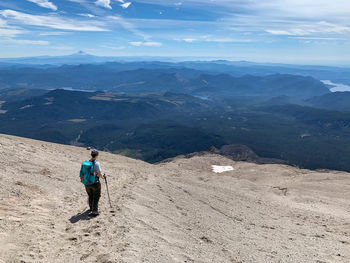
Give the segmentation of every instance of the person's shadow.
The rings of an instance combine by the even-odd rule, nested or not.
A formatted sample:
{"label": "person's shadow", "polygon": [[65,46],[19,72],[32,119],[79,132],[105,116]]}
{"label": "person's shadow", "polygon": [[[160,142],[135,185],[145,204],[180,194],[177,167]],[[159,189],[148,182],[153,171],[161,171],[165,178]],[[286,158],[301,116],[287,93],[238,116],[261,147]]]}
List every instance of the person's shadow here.
{"label": "person's shadow", "polygon": [[89,210],[86,211],[82,213],[79,213],[71,217],[69,220],[72,224],[79,222],[77,221],[85,220],[89,220],[92,218],[88,216],[89,214]]}

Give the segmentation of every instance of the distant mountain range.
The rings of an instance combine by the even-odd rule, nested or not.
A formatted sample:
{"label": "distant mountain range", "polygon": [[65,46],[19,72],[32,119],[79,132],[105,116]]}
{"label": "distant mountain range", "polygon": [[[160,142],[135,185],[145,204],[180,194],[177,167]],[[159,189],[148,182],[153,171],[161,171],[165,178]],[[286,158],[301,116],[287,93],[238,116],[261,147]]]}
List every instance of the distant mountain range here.
{"label": "distant mountain range", "polygon": [[69,55],[61,56],[44,56],[30,57],[8,58],[1,58],[0,63],[5,63],[8,65],[47,65],[62,65],[66,64],[73,65],[91,63],[102,63],[114,61],[120,61],[120,59],[115,57],[102,57],[91,55],[82,51]]}
{"label": "distant mountain range", "polygon": [[264,96],[271,97],[284,95],[301,99],[309,98],[325,94],[330,92],[328,87],[321,82],[311,77],[307,77],[296,75],[282,74],[278,74],[263,76],[257,76],[247,75],[236,77],[229,74],[208,74],[194,69],[182,68],[161,68],[146,69],[142,68],[133,70],[131,65],[126,65],[118,63],[107,63],[99,65],[66,65],[58,67],[48,68],[17,68],[0,70],[0,86],[4,89],[12,88],[49,89],[53,89],[62,88],[76,90],[90,90],[94,91],[98,90],[129,93],[160,92],[164,92],[183,93],[203,97],[214,98],[232,96]]}
{"label": "distant mountain range", "polygon": [[81,51],[72,55],[60,56],[45,56],[35,57],[13,58],[6,58],[0,59],[0,69],[10,69],[27,67],[34,68],[47,68],[65,65],[98,64],[112,63],[112,66],[120,71],[124,71],[138,69],[181,69],[186,68],[201,71],[202,73],[217,74],[225,73],[235,76],[242,76],[247,74],[251,75],[262,76],[277,74],[290,74],[295,75],[310,76],[320,80],[330,80],[335,83],[340,83],[350,85],[350,68],[333,67],[325,66],[293,65],[278,63],[258,63],[245,61],[209,60],[191,60],[191,58],[152,57],[105,57],[91,55]]}
{"label": "distant mountain range", "polygon": [[29,57],[7,58],[0,58],[0,66],[1,63],[9,65],[44,65],[69,65],[90,64],[94,64],[110,62],[119,62],[123,63],[130,62],[138,62],[143,61],[148,62],[157,61],[161,62],[162,61],[167,62],[176,61],[180,61],[186,58],[178,58],[176,59],[168,57],[152,56],[121,56],[117,57],[109,56],[98,56],[92,55],[82,51],[80,51],[69,55],[57,56],[43,56]]}

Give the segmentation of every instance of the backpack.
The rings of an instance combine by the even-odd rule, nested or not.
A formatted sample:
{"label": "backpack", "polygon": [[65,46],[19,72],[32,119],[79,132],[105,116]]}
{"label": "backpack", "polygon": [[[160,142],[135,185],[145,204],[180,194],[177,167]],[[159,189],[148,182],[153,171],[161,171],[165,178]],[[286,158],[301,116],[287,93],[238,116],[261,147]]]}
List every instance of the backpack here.
{"label": "backpack", "polygon": [[80,179],[83,184],[87,186],[90,185],[97,183],[97,179],[95,175],[94,174],[94,162],[92,161],[84,161],[81,166],[80,175]]}

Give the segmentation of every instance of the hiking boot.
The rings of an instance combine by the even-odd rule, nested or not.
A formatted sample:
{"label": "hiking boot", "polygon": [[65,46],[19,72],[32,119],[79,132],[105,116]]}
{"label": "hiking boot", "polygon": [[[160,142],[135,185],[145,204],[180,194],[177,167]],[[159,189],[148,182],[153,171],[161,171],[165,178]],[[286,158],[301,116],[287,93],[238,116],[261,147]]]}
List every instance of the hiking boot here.
{"label": "hiking boot", "polygon": [[99,215],[98,211],[91,211],[88,216],[93,217],[95,217]]}

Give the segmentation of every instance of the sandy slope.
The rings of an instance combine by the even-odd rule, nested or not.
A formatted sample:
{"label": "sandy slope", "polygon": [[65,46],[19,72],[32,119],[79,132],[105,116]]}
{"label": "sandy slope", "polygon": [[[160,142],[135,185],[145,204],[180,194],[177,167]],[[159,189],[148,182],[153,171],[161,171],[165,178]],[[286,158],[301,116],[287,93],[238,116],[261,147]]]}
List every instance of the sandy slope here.
{"label": "sandy slope", "polygon": [[[216,155],[209,155],[187,159],[180,158],[167,163],[154,165],[106,153],[101,153],[101,165],[110,174],[109,181],[114,213],[108,207],[104,184],[100,217],[90,220],[83,213],[87,207],[85,190],[78,180],[79,163],[88,157],[88,151],[82,148],[67,146],[8,136],[0,135],[0,230],[0,262],[216,262],[350,262],[350,174],[332,171],[314,172],[281,165],[260,165],[232,161]],[[213,173],[210,167],[214,165],[232,165],[235,170],[219,174]]]}

